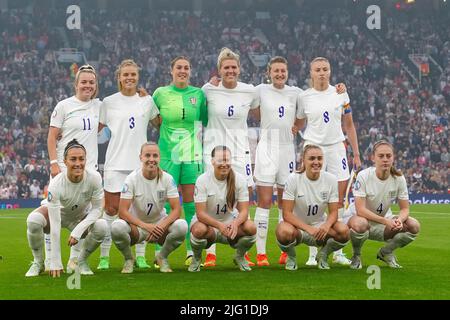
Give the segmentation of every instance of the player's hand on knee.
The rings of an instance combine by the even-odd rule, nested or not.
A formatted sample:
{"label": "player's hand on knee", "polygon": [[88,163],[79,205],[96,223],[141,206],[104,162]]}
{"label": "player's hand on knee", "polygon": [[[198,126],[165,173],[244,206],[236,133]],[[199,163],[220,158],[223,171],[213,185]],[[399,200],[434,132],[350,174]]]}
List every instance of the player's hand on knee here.
{"label": "player's hand on knee", "polygon": [[237,235],[238,229],[238,227],[234,221],[229,225],[229,238],[233,240],[234,240]]}
{"label": "player's hand on knee", "polygon": [[[319,229],[321,233],[321,235],[324,234],[326,236],[328,234],[330,227],[328,224],[324,224],[320,226]],[[319,240],[323,240],[325,238],[323,237]]]}
{"label": "player's hand on knee", "polygon": [[228,238],[230,237],[230,235],[231,225],[229,224],[221,224],[221,227],[220,225],[219,230],[222,234],[224,236]]}
{"label": "player's hand on knee", "polygon": [[150,234],[152,235],[154,239],[159,240],[157,239],[161,238],[165,231],[164,228],[163,228],[159,225],[155,225],[155,226],[152,233]]}
{"label": "player's hand on knee", "polygon": [[394,218],[396,219],[393,219],[395,226],[396,227],[391,230],[395,231],[401,231],[403,229],[403,225],[402,221],[398,218]]}

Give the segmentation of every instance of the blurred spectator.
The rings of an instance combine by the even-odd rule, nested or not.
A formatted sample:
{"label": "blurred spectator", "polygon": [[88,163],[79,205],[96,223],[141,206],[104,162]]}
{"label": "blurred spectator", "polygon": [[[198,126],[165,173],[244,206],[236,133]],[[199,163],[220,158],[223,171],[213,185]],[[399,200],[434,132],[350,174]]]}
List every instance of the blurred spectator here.
{"label": "blurred spectator", "polygon": [[34,178],[33,183],[30,187],[30,198],[33,199],[37,199],[41,198],[42,194],[42,191],[40,187],[39,182],[39,181],[35,179]]}

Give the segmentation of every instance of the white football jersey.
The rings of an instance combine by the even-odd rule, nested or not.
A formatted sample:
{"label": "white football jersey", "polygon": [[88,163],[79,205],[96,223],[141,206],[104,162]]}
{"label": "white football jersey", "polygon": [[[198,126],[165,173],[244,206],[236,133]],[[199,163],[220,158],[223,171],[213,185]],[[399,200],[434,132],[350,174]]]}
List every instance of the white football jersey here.
{"label": "white football jersey", "polygon": [[370,167],[359,172],[353,187],[353,195],[356,197],[366,198],[366,208],[377,215],[384,217],[388,211],[392,203],[394,203],[397,199],[402,200],[409,200],[407,185],[406,180],[404,176],[395,176],[390,175],[386,180],[380,180],[376,175],[376,167]]}
{"label": "white football jersey", "polygon": [[317,91],[313,87],[303,92],[298,96],[297,107],[297,119],[307,118],[307,124],[305,132],[303,136],[304,140],[307,140],[319,145],[331,145],[345,140],[341,125],[342,116],[351,112],[350,105],[350,100],[347,93],[337,94],[335,86],[330,86],[324,91]]}
{"label": "white football jersey", "polygon": [[283,196],[283,200],[294,200],[294,207],[293,211],[296,216],[304,222],[310,225],[314,224],[318,222],[326,221],[326,212],[329,203],[339,202],[338,189],[338,182],[335,176],[326,172],[321,172],[319,179],[315,181],[308,179],[305,172],[301,173],[294,173],[290,174],[285,184]]}
{"label": "white football jersey", "polygon": [[207,99],[208,117],[208,123],[204,135],[204,154],[210,155],[213,148],[219,145],[226,145],[230,150],[233,158],[245,158],[250,155],[247,120],[249,110],[258,107],[258,103],[255,89],[253,85],[246,84],[239,82],[234,89],[227,89],[220,83],[217,87],[207,83],[202,88]]}
{"label": "white football jersey", "polygon": [[50,123],[51,127],[59,128],[61,131],[62,138],[56,142],[56,148],[58,164],[61,169],[66,168],[64,161],[64,150],[66,146],[71,140],[75,139],[86,148],[86,168],[94,170],[97,170],[98,154],[98,147],[97,136],[99,120],[99,116],[101,101],[98,99],[93,99],[86,102],[80,100],[74,96],[58,102],[51,116]]}
{"label": "white football jersey", "polygon": [[179,196],[176,183],[171,175],[164,171],[158,182],[157,179],[149,180],[143,176],[141,168],[135,170],[126,177],[121,196],[122,199],[131,199],[132,203],[129,212],[134,216],[146,223],[156,223],[162,218],[166,216],[166,211],[164,207],[167,200],[173,198],[179,199]]}
{"label": "white football jersey", "polygon": [[104,195],[102,184],[102,179],[100,173],[97,171],[87,169],[85,170],[83,180],[78,183],[74,183],[69,180],[67,176],[67,172],[63,171],[53,178],[49,183],[47,201],[42,204],[48,207],[59,208],[61,215],[61,223],[65,225],[82,220],[86,215],[90,207],[92,201],[102,200]]}
{"label": "white football jersey", "polygon": [[296,108],[298,95],[303,91],[302,89],[285,85],[283,89],[277,89],[271,84],[261,84],[256,87],[259,102],[261,117],[261,140],[268,141],[272,141],[275,143],[284,145],[293,143],[294,139],[292,132],[292,127],[295,121],[297,108]]}
{"label": "white football jersey", "polygon": [[221,181],[216,178],[213,170],[209,170],[198,177],[195,187],[194,199],[195,203],[206,203],[207,213],[210,217],[223,222],[230,221],[234,216],[236,209],[237,202],[243,202],[248,201],[249,197],[247,182],[245,177],[240,174],[235,172],[235,184],[236,190],[235,194],[236,202],[233,208],[233,211],[228,210],[226,203],[227,187],[226,180]]}
{"label": "white football jersey", "polygon": [[141,97],[137,94],[133,96],[126,96],[119,92],[105,98],[100,108],[100,122],[108,127],[111,132],[111,136],[105,158],[104,170],[134,170],[140,167],[139,155],[141,146],[147,141],[147,129],[149,121],[158,116],[159,112],[150,95]]}

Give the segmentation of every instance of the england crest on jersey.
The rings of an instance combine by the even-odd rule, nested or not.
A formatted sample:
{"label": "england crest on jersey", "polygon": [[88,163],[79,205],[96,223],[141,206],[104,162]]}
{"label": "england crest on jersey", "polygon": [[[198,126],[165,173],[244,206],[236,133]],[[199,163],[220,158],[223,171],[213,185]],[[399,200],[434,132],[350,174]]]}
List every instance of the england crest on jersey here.
{"label": "england crest on jersey", "polygon": [[159,190],[161,191],[157,191],[157,196],[159,201],[161,201],[165,200],[166,196],[166,191],[164,190]]}
{"label": "england crest on jersey", "polygon": [[195,107],[195,106],[197,102],[197,101],[196,97],[190,97],[189,100],[191,104]]}

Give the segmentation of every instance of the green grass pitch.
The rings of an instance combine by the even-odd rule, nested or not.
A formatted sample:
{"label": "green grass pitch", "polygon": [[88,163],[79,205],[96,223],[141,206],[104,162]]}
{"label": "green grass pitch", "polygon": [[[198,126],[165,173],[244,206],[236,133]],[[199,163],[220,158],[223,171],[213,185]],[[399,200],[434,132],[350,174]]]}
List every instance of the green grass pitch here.
{"label": "green grass pitch", "polygon": [[[276,210],[272,209],[267,250],[271,264],[268,268],[254,267],[252,272],[240,272],[232,262],[234,250],[224,245],[217,245],[218,267],[205,269],[198,273],[189,273],[184,265],[184,244],[168,258],[174,271],[172,274],[163,274],[153,268],[149,270],[136,270],[134,274],[124,276],[120,272],[124,259],[113,245],[111,253],[111,270],[99,272],[95,268],[98,262],[99,249],[90,257],[90,264],[96,275],[88,277],[81,277],[79,289],[70,290],[67,286],[67,273],[58,279],[52,279],[46,274],[33,278],[24,277],[32,257],[26,238],[26,218],[31,209],[4,210],[0,211],[0,300],[13,299],[184,299],[270,300],[287,299],[450,299],[450,278],[448,270],[450,265],[450,212],[448,205],[413,205],[411,209],[411,215],[419,220],[422,228],[419,236],[410,246],[397,250],[397,256],[404,269],[392,270],[376,258],[376,252],[382,244],[368,240],[363,248],[363,260],[364,266],[362,270],[352,270],[347,267],[331,264],[331,270],[321,270],[303,265],[307,257],[307,247],[303,245],[297,247],[299,270],[290,273],[277,263],[280,251],[275,242],[274,229],[277,217]],[[381,289],[368,289],[367,280],[371,275],[366,272],[369,265],[380,266]],[[68,231],[63,231],[63,263],[67,262],[69,250],[64,244],[68,235]],[[152,261],[154,246],[150,244],[147,248],[147,260]],[[351,254],[350,243],[344,250],[350,258]],[[250,252],[253,259],[257,253],[254,246]],[[250,214],[254,215],[254,207]]]}

